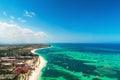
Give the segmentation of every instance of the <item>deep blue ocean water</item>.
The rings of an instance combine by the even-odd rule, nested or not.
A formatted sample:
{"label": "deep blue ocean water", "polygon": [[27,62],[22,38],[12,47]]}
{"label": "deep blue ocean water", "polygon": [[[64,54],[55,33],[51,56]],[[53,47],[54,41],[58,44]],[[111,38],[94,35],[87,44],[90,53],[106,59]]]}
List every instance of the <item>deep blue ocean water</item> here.
{"label": "deep blue ocean water", "polygon": [[52,48],[42,49],[35,51],[47,60],[47,64],[45,68],[42,71],[43,73],[40,79],[43,80],[120,80],[120,44],[104,44],[106,43],[99,44],[95,43],[91,44],[85,43],[58,43],[54,44],[49,44],[53,46]]}

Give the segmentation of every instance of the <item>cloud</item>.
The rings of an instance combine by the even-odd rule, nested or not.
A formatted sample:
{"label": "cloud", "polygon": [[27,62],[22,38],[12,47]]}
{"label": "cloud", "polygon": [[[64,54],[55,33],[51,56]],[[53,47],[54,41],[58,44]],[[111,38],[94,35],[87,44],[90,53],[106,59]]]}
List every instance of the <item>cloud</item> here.
{"label": "cloud", "polygon": [[15,24],[10,24],[2,22],[0,22],[0,43],[7,43],[5,44],[10,43],[42,43],[47,41],[48,39],[48,35],[46,33],[42,32],[36,32],[26,28],[23,28]]}
{"label": "cloud", "polygon": [[14,19],[15,17],[14,16],[10,16],[10,19]]}
{"label": "cloud", "polygon": [[14,23],[15,16],[14,18],[14,16],[10,16],[10,23]]}
{"label": "cloud", "polygon": [[26,9],[24,12],[24,16],[28,17],[32,17],[36,15],[34,12],[28,12]]}
{"label": "cloud", "polygon": [[23,23],[27,22],[27,21],[19,17],[17,19],[18,21]]}
{"label": "cloud", "polygon": [[26,21],[27,20],[22,20],[19,22],[21,22],[25,23]]}
{"label": "cloud", "polygon": [[3,15],[6,16],[7,16],[7,15],[6,11],[3,11]]}
{"label": "cloud", "polygon": [[14,23],[14,20],[10,20],[10,23]]}

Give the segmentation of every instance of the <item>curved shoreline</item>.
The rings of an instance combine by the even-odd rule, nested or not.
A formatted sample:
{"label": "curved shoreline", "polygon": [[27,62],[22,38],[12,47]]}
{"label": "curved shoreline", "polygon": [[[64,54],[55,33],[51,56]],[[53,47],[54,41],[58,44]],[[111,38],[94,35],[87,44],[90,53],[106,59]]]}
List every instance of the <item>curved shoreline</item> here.
{"label": "curved shoreline", "polygon": [[[30,77],[29,75],[29,80],[38,80],[40,76],[42,73],[42,69],[46,66],[47,62],[43,57],[39,55],[39,58],[40,62],[38,61],[39,64],[38,65],[36,69],[32,71],[32,75]],[[34,52],[37,50],[40,50],[38,49],[34,49],[30,51],[34,54],[38,54]],[[39,48],[42,49],[47,49],[45,48]]]}

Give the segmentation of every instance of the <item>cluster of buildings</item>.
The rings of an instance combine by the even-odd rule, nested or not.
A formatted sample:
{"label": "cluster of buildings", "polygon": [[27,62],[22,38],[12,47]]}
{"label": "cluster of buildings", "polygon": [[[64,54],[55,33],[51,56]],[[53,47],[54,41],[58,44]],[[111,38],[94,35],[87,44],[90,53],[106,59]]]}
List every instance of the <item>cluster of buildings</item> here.
{"label": "cluster of buildings", "polygon": [[48,47],[47,45],[39,44],[25,44],[13,45],[7,44],[9,45],[0,45],[0,80],[17,80],[16,77],[19,78],[23,78],[23,79],[19,79],[22,80],[27,80],[29,79],[25,79],[23,77],[25,77],[25,78],[31,74],[32,70],[36,70],[34,69],[41,63],[39,63],[40,61],[39,56],[30,52],[31,50],[41,48]]}
{"label": "cluster of buildings", "polygon": [[0,57],[0,80],[12,80],[18,75],[22,73],[27,73],[27,72],[35,69],[35,66],[34,66],[38,56],[34,54],[31,56],[14,56],[4,57]]}

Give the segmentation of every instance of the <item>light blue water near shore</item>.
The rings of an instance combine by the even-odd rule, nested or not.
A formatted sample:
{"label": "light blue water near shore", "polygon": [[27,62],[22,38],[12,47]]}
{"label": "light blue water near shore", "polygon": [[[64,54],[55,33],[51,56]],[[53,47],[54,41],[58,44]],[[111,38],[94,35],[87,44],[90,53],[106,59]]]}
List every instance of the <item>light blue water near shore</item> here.
{"label": "light blue water near shore", "polygon": [[41,77],[42,80],[120,80],[120,44],[76,44],[78,43],[74,44],[70,43],[72,44],[50,44],[54,46],[51,48],[44,49],[38,50],[36,52],[45,58],[48,62],[46,67],[42,70],[43,72],[42,76]]}

